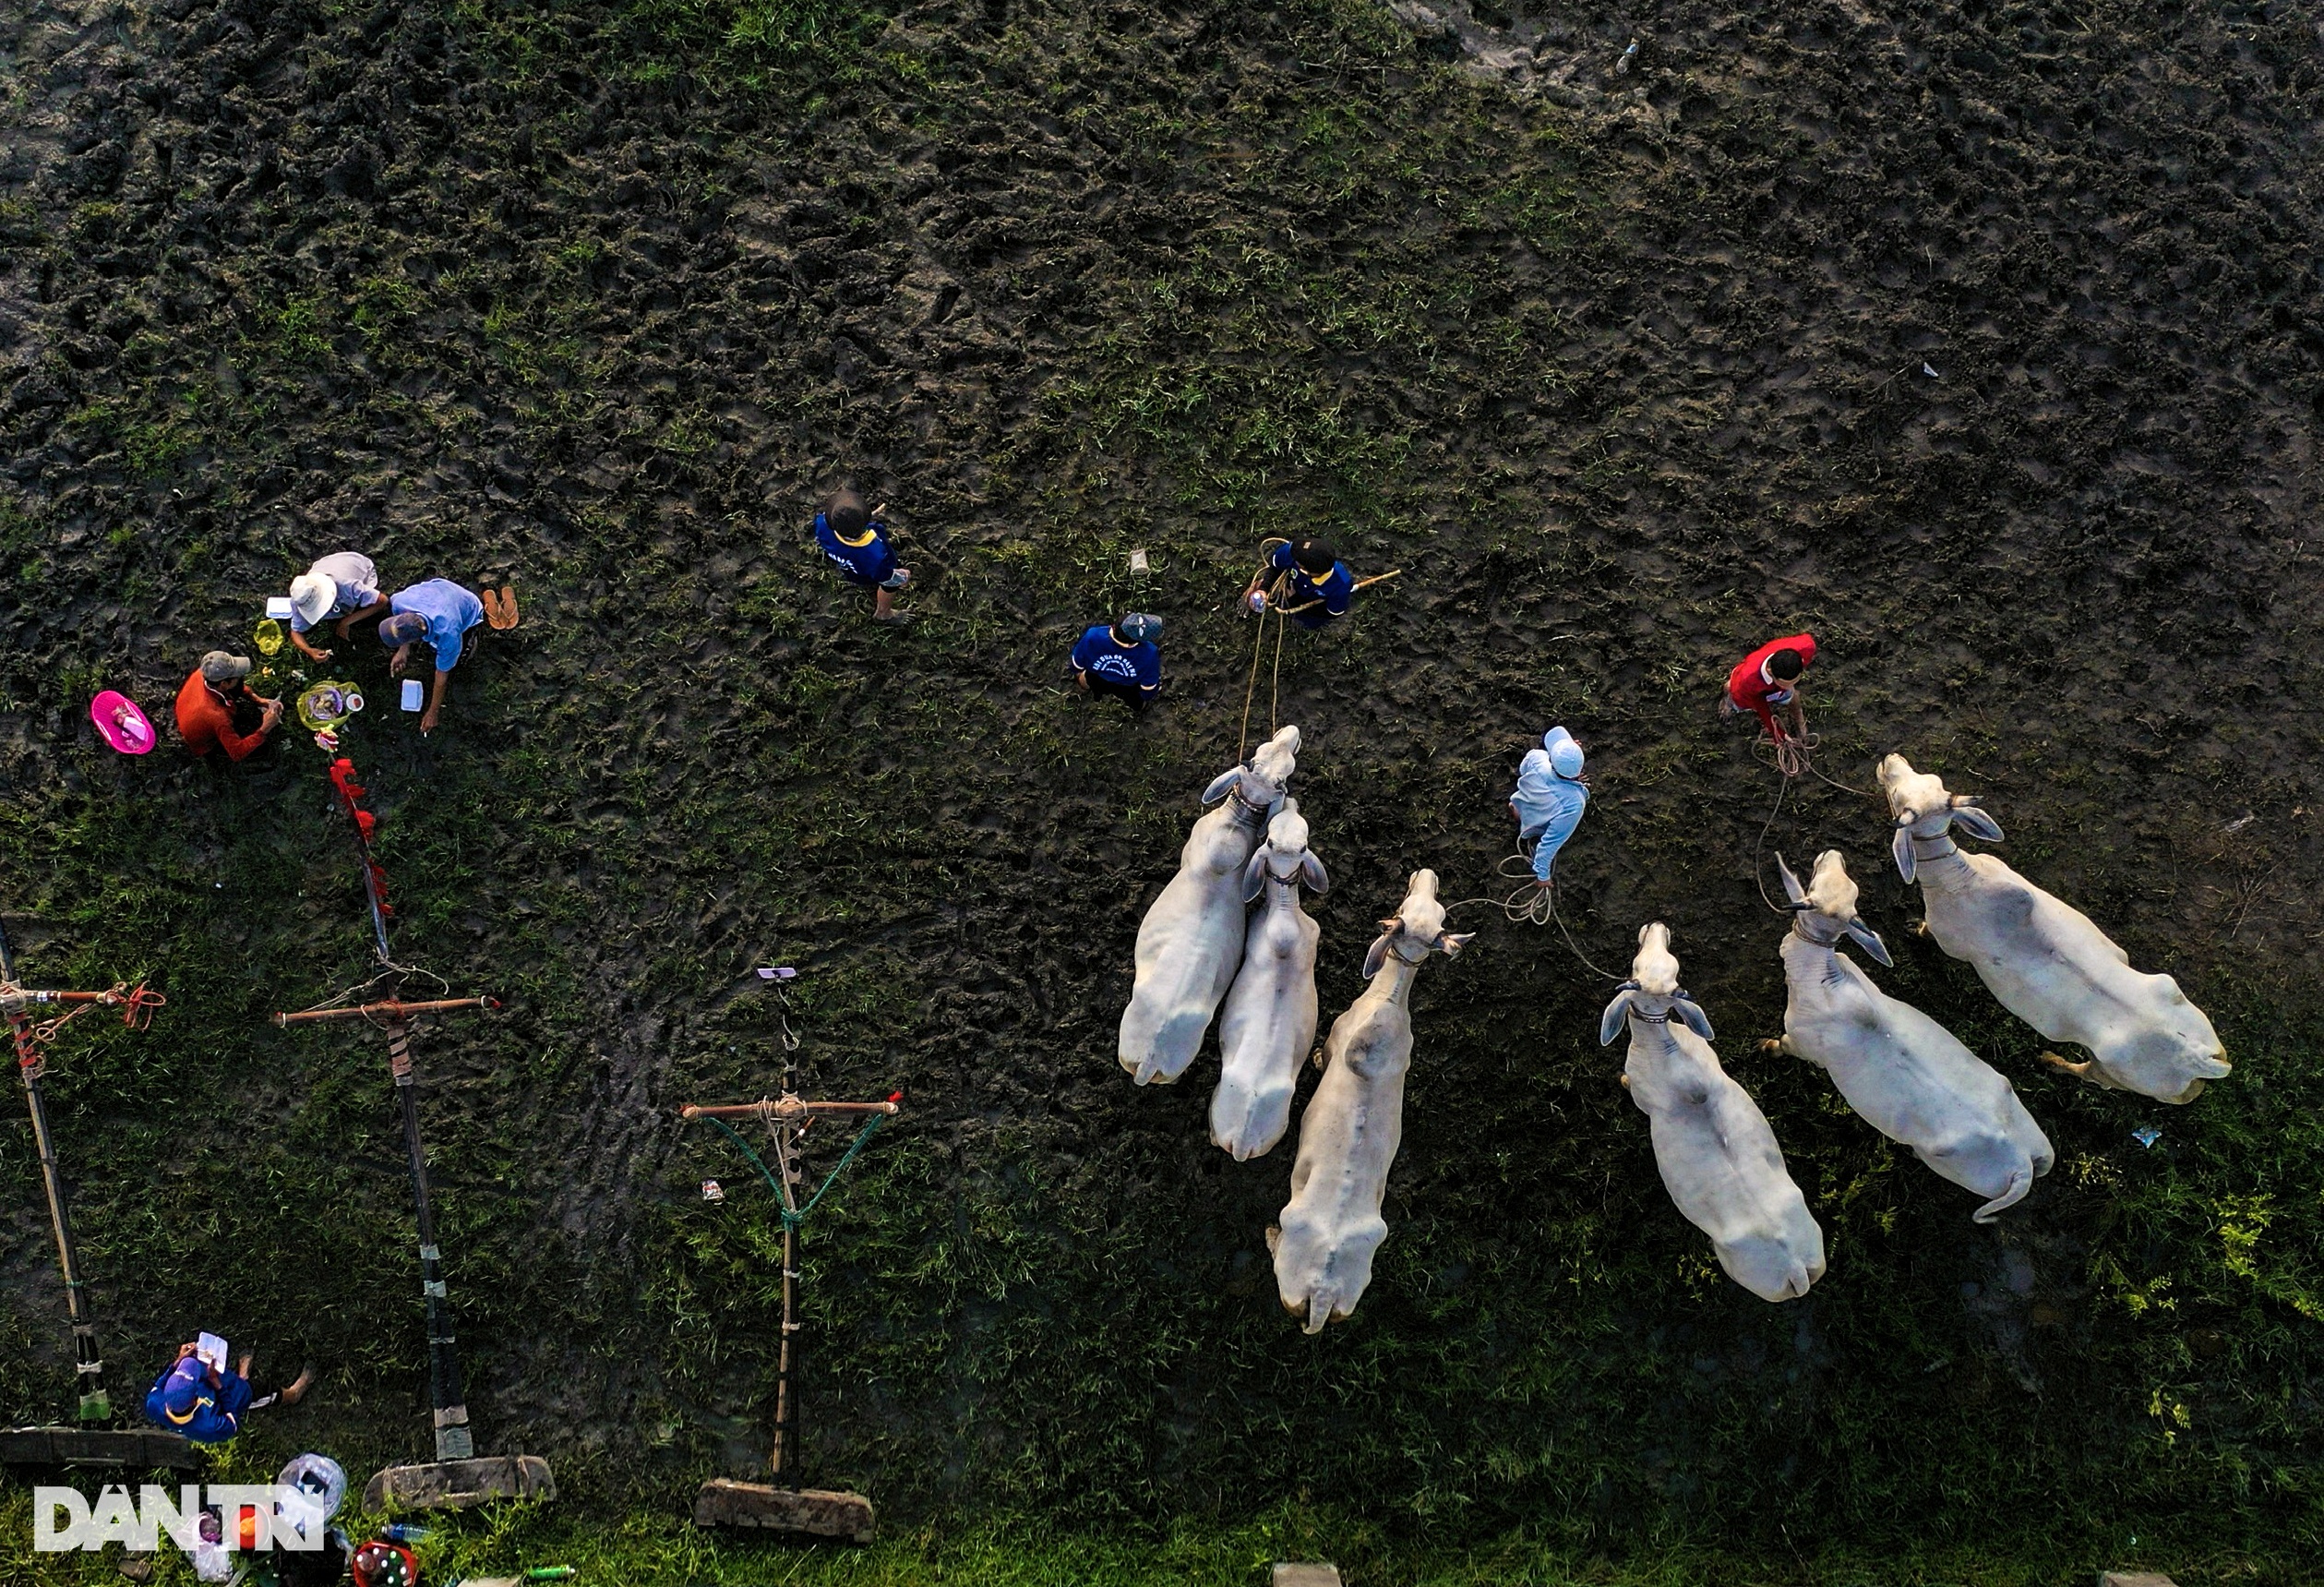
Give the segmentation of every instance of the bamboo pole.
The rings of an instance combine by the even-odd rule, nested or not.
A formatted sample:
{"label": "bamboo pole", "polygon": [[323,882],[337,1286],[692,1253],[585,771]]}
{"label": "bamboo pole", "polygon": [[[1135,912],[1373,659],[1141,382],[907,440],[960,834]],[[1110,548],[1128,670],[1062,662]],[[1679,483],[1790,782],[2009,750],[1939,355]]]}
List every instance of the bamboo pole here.
{"label": "bamboo pole", "polygon": [[679,1110],[680,1119],[760,1117],[792,1119],[831,1115],[870,1114],[893,1115],[901,1112],[900,1105],[892,1100],[875,1102],[809,1102],[788,1095],[781,1099],[744,1104],[725,1105],[686,1105]]}
{"label": "bamboo pole", "polygon": [[382,1019],[398,1024],[422,1014],[474,1009],[496,1010],[501,1006],[497,1000],[486,997],[413,1002],[389,1001],[341,1008],[275,1014],[271,1020],[278,1028],[350,1018]]}

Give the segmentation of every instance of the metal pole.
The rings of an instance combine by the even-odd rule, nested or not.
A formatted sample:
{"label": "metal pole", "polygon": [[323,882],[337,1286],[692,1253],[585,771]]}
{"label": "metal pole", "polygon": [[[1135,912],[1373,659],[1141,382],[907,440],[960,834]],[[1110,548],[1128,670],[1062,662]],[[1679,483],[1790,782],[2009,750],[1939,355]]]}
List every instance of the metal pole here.
{"label": "metal pole", "polygon": [[473,1459],[473,1446],[457,1359],[446,1284],[440,1272],[440,1252],[436,1241],[416,1102],[413,1070],[408,1044],[409,1028],[400,1019],[388,1028],[391,1069],[400,1099],[415,1210],[427,1329],[431,1390],[437,1453],[439,1461]]}
{"label": "metal pole", "polygon": [[[63,1184],[41,1085],[45,1064],[31,1037],[31,1026],[18,1000],[6,1014],[37,1149],[64,1282],[76,1359],[79,1420],[86,1423],[110,1420],[111,1409],[91,1309],[74,1244]],[[4,931],[0,931],[0,980],[15,984],[15,966]],[[66,1002],[65,994],[49,994]]]}

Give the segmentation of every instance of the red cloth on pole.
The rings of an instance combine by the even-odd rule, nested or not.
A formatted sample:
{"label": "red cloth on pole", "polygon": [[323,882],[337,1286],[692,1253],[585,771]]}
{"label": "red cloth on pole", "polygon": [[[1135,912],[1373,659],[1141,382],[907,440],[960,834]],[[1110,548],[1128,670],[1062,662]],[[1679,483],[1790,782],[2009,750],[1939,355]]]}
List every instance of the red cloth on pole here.
{"label": "red cloth on pole", "polygon": [[1728,697],[1739,710],[1748,710],[1759,716],[1770,738],[1781,738],[1774,719],[1775,709],[1791,702],[1793,682],[1768,682],[1763,675],[1766,664],[1779,650],[1794,650],[1800,654],[1803,670],[1813,664],[1817,646],[1812,634],[1803,633],[1770,641],[1750,654],[1730,672],[1727,683]]}

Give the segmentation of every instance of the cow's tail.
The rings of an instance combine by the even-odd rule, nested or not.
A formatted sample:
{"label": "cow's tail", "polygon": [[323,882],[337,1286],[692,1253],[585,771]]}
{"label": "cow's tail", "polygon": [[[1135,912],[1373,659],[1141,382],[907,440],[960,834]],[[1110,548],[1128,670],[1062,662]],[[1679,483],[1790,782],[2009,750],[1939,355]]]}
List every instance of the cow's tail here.
{"label": "cow's tail", "polygon": [[2031,1191],[2035,1172],[2029,1163],[2020,1165],[2013,1173],[2002,1195],[1980,1208],[1972,1216],[1975,1222],[1990,1223],[2003,1211],[2014,1206]]}

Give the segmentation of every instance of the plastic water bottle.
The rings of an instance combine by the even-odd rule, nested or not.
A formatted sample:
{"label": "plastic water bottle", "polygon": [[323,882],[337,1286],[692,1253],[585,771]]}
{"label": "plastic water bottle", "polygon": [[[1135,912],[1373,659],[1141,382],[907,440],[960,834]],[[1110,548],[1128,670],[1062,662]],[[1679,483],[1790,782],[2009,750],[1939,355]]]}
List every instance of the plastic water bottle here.
{"label": "plastic water bottle", "polygon": [[408,1522],[394,1522],[383,1527],[381,1535],[393,1542],[405,1545],[416,1544],[429,1535],[429,1529]]}

